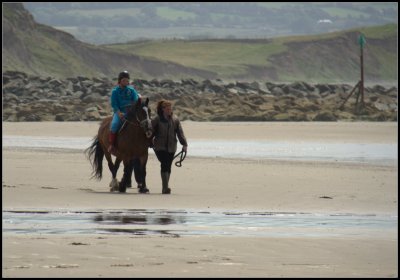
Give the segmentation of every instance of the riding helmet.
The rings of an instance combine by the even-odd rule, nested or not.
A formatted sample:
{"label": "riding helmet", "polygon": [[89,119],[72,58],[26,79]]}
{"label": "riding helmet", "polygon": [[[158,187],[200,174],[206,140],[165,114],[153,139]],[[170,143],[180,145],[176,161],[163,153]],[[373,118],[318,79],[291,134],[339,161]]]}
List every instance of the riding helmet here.
{"label": "riding helmet", "polygon": [[130,77],[128,71],[125,70],[125,71],[119,73],[118,78],[118,83],[124,78],[130,79]]}

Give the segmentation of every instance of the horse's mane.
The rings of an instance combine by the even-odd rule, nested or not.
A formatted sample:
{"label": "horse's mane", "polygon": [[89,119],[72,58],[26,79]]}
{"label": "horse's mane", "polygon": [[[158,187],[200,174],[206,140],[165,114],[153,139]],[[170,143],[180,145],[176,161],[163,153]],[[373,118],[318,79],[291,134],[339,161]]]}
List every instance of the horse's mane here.
{"label": "horse's mane", "polygon": [[140,107],[141,106],[141,102],[139,101],[140,99],[135,103],[132,103],[130,107],[128,108],[127,113],[127,119],[131,121],[133,121],[135,119],[136,113]]}
{"label": "horse's mane", "polygon": [[144,101],[143,103],[142,99],[139,98],[137,102],[135,103],[130,104],[132,105],[128,108],[127,119],[131,121],[132,121],[137,119],[136,115],[142,107],[147,106],[148,109],[149,115],[151,110],[150,109],[147,105],[148,103],[148,97],[145,103]]}

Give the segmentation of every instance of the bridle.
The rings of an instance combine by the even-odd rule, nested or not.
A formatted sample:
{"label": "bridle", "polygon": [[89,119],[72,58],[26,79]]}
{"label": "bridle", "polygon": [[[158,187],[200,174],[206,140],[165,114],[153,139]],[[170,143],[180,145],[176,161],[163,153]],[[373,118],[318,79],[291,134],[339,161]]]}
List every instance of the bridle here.
{"label": "bridle", "polygon": [[144,106],[140,108],[145,111],[146,115],[146,118],[142,120],[139,119],[136,108],[134,108],[134,112],[135,116],[133,121],[130,120],[126,118],[123,119],[123,123],[120,130],[118,131],[122,131],[126,124],[134,125],[135,126],[140,127],[145,131],[146,137],[150,138],[152,134],[152,130],[147,128],[151,128],[151,121],[149,111],[149,107],[148,109],[147,105],[142,105]]}

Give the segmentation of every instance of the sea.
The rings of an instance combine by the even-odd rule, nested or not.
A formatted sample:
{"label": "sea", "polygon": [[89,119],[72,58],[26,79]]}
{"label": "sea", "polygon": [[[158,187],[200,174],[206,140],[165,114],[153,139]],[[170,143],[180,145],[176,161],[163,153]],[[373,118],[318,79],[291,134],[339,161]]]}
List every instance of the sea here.
{"label": "sea", "polygon": [[[350,162],[387,165],[397,165],[397,158],[398,151],[397,144],[377,143],[326,142],[304,141],[266,141],[230,140],[191,140],[189,144],[187,156],[198,157],[240,159],[275,160],[286,160],[342,162]],[[3,135],[3,148],[57,149],[66,149],[70,150],[83,151],[90,146],[92,142],[92,138],[86,137],[54,137],[7,135]],[[151,148],[149,154],[155,153]],[[178,145],[178,152],[181,148],[180,143]]]}

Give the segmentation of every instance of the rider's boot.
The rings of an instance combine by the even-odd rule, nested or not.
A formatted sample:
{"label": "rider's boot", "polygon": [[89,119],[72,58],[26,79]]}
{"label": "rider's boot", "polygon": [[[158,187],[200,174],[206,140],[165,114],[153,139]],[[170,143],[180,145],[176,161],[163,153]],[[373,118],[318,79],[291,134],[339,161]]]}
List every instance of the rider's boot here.
{"label": "rider's boot", "polygon": [[108,152],[115,156],[116,154],[116,150],[115,146],[117,134],[110,131],[109,136],[109,144],[110,144],[108,148]]}
{"label": "rider's boot", "polygon": [[168,185],[170,174],[169,172],[161,172],[162,186],[162,194],[169,194],[171,193],[171,189],[168,186]]}

